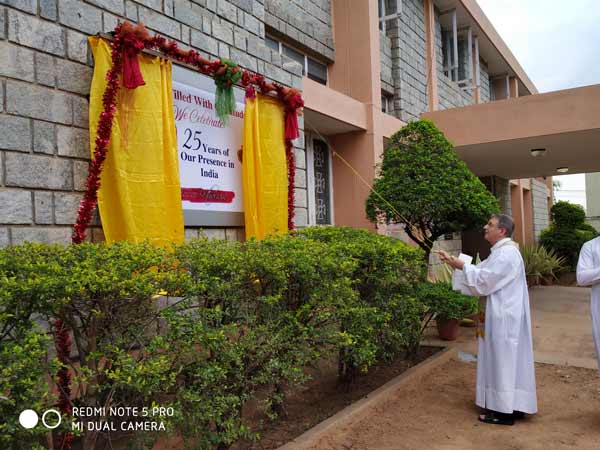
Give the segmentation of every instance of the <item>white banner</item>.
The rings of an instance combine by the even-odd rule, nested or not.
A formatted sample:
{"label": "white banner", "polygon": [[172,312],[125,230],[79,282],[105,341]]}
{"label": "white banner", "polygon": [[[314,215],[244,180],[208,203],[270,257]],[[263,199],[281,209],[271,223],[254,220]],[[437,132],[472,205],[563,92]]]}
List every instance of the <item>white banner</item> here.
{"label": "white banner", "polygon": [[215,104],[215,83],[209,79],[211,85],[195,86],[173,81],[173,87],[175,122],[177,130],[178,153],[183,210],[234,212],[243,212],[241,157],[243,130],[244,105],[242,96],[236,91],[236,112],[230,116],[228,124],[225,128],[216,115]]}

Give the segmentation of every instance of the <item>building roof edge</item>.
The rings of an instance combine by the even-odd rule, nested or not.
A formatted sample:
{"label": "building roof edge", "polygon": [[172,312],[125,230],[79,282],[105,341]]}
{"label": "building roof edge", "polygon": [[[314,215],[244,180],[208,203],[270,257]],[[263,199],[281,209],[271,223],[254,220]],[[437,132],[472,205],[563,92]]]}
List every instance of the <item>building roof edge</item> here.
{"label": "building roof edge", "polygon": [[498,51],[507,64],[513,71],[530,94],[538,94],[539,92],[534,84],[507,45],[501,37],[481,8],[475,0],[457,0],[462,4],[465,9],[486,35],[492,44]]}

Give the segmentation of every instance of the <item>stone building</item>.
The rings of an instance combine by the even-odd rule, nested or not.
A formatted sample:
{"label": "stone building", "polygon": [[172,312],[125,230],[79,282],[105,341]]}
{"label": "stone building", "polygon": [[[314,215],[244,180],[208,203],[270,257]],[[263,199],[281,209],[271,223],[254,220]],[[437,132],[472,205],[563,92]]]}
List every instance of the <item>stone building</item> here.
{"label": "stone building", "polygon": [[[150,30],[177,41],[184,48],[194,48],[205,58],[225,57],[278,83],[302,89],[306,111],[300,119],[301,137],[295,141],[296,171],[296,199],[295,222],[297,226],[329,223],[374,229],[365,217],[363,204],[369,190],[332,151],[337,152],[370,182],[386,139],[408,121],[430,115],[457,145],[460,154],[501,201],[503,209],[517,218],[517,241],[529,244],[547,224],[552,173],[525,173],[518,176],[481,170],[460,147],[471,145],[455,139],[454,129],[446,115],[486,104],[538,94],[535,87],[474,0],[30,0],[3,0],[0,10],[0,247],[28,240],[68,243],[85,183],[89,158],[88,101],[93,61],[87,42],[88,36],[113,30],[119,21],[143,22]],[[215,226],[203,230],[210,238],[243,239],[243,228]],[[102,230],[96,218],[90,239],[103,240]],[[449,248],[461,249],[461,236],[447,236]],[[186,238],[198,237],[199,228],[186,224]]]}

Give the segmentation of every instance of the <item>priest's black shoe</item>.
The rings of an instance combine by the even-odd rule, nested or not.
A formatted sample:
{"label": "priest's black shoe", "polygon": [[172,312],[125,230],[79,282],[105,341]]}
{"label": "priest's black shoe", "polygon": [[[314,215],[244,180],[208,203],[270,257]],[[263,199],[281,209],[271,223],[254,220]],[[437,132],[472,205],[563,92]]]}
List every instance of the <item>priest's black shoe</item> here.
{"label": "priest's black shoe", "polygon": [[490,424],[503,425],[514,425],[514,419],[513,414],[509,414],[488,410],[483,414],[481,414],[478,418],[479,421]]}

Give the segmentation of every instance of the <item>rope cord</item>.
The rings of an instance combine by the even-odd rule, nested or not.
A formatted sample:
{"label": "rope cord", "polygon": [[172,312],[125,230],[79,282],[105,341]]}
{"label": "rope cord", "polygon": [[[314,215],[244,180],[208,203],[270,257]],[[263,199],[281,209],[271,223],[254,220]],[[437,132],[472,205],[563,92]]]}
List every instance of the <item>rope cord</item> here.
{"label": "rope cord", "polygon": [[378,192],[373,187],[349,162],[333,149],[328,139],[323,136],[318,130],[311,126],[309,122],[305,119],[305,123],[312,132],[313,132],[326,144],[332,155],[337,157],[354,173],[357,178],[388,206],[395,216],[408,225],[414,234],[416,230],[418,235],[422,236],[427,243],[433,246],[434,241],[431,240],[429,236],[423,235],[420,229],[415,226],[400,213],[396,209],[393,205]]}

